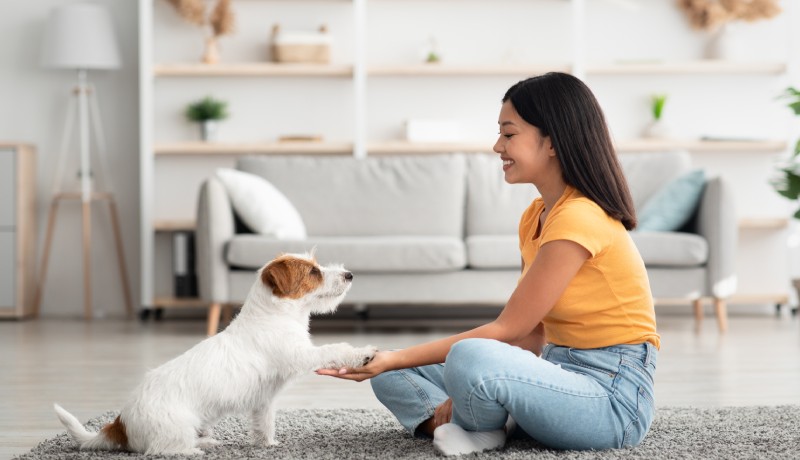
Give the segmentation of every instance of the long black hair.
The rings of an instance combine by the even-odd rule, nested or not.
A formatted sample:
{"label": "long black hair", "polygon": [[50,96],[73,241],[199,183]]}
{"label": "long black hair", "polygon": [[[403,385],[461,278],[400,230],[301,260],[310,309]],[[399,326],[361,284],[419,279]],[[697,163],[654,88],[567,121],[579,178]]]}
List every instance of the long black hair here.
{"label": "long black hair", "polygon": [[551,72],[543,75],[532,77],[514,84],[506,93],[502,102],[510,101],[520,116],[528,123],[538,128],[543,136],[549,136],[560,164],[564,181],[598,204],[608,215],[620,221],[628,231],[636,227],[637,222],[630,191],[615,152],[602,110],[592,92],[580,79],[568,74],[557,72]]}

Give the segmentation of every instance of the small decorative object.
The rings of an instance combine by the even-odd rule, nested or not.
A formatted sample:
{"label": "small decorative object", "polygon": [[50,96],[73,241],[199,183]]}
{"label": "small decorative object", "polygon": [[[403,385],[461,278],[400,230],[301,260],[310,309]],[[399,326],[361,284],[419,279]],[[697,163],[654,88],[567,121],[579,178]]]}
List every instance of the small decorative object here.
{"label": "small decorative object", "polygon": [[193,24],[209,29],[209,33],[206,39],[204,53],[202,57],[202,62],[209,64],[214,64],[218,62],[220,57],[218,42],[218,38],[222,36],[231,34],[235,29],[235,18],[231,6],[231,0],[219,0],[209,15],[206,11],[206,4],[204,0],[168,0],[175,8],[182,17]]}
{"label": "small decorative object", "polygon": [[706,58],[713,59],[723,59],[730,56],[730,46],[728,42],[728,32],[725,25],[733,21],[742,20],[748,22],[772,18],[782,11],[778,0],[676,0],[677,4],[684,12],[693,28],[710,32],[712,33],[705,51]]}
{"label": "small decorative object", "polygon": [[208,96],[203,99],[190,104],[187,108],[185,114],[187,119],[191,121],[200,123],[201,133],[201,139],[206,142],[216,140],[217,122],[228,117],[227,108],[227,103]]}
{"label": "small decorative object", "polygon": [[651,121],[645,128],[643,133],[643,137],[648,138],[664,138],[668,137],[668,128],[662,118],[664,108],[667,98],[667,94],[655,94],[651,96],[651,107],[653,119]]}
{"label": "small decorative object", "polygon": [[[789,160],[779,165],[779,174],[770,181],[772,185],[779,194],[791,200],[797,201],[800,197],[800,139],[796,144],[793,152]],[[800,90],[789,86],[781,96],[781,98],[790,100],[786,105],[792,109],[795,115],[800,115]],[[800,219],[800,208],[792,215],[796,219]]]}
{"label": "small decorative object", "polygon": [[430,37],[427,49],[425,53],[425,63],[438,63],[441,61],[441,57],[438,48],[436,40],[434,37]]}
{"label": "small decorative object", "polygon": [[271,46],[272,58],[274,62],[285,63],[309,63],[326,64],[330,63],[330,57],[331,39],[326,25],[322,25],[317,32],[284,32],[277,23],[272,30]]}

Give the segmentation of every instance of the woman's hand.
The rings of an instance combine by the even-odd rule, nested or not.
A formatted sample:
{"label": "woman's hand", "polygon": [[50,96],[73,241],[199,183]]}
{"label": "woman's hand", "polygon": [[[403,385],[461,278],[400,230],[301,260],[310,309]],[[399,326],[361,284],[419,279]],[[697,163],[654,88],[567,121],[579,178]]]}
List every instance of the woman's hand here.
{"label": "woman's hand", "polygon": [[343,379],[356,381],[360,382],[367,379],[374,377],[390,369],[391,357],[394,352],[384,351],[378,351],[372,360],[366,365],[359,368],[347,369],[348,368],[334,369],[320,369],[315,372],[319,375],[326,375]]}
{"label": "woman's hand", "polygon": [[434,421],[434,428],[450,422],[452,417],[452,399],[448,398],[445,402],[436,407],[433,419]]}

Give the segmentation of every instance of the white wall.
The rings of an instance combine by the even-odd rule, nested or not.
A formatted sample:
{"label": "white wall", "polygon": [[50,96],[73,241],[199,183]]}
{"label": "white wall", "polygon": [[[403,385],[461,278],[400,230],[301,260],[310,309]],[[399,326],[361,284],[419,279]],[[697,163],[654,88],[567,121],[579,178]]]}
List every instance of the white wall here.
{"label": "white wall", "polygon": [[[788,139],[800,134],[795,118],[774,98],[796,73],[798,53],[788,45],[800,35],[788,26],[797,13],[788,11],[773,21],[735,25],[741,40],[737,52],[742,59],[792,60],[790,76],[686,76],[588,77],[606,112],[614,135],[619,140],[636,137],[648,119],[647,98],[652,91],[671,93],[665,113],[677,138],[706,135]],[[512,0],[491,2],[473,1],[369,0],[367,12],[367,59],[370,64],[410,63],[418,60],[430,36],[435,36],[444,61],[457,64],[531,62],[560,64],[571,61],[570,2],[552,0],[531,2]],[[231,100],[232,119],[222,126],[221,140],[272,140],[284,133],[322,133],[327,140],[352,140],[352,82],[348,79],[243,79],[235,85],[216,79],[159,79],[155,86],[154,141],[196,138],[193,128],[182,119],[183,106],[190,100],[210,93]],[[46,14],[59,0],[28,2],[0,0],[2,86],[7,109],[0,116],[0,139],[32,142],[39,148],[40,240],[43,234],[52,177],[71,73],[39,69],[38,54]],[[370,77],[367,90],[368,140],[399,139],[403,121],[410,117],[457,118],[473,140],[493,141],[500,96],[515,79],[502,77],[415,78]],[[126,253],[134,294],[138,298],[138,211],[137,6],[133,0],[103,0],[111,9],[122,46],[124,69],[91,75],[98,88],[109,144],[113,178],[121,208]],[[704,34],[691,30],[671,0],[607,1],[586,1],[587,61],[670,59],[694,59],[702,54]],[[261,59],[266,56],[269,32],[276,21],[288,29],[312,29],[326,22],[335,40],[333,62],[352,63],[353,25],[351,1],[234,1],[239,19],[235,36],[222,38],[222,59],[230,62]],[[775,154],[695,154],[696,164],[726,176],[735,184],[740,217],[785,217],[790,207],[766,183]],[[77,206],[66,208],[60,218],[43,307],[46,314],[81,312],[79,215]],[[785,248],[787,230],[748,230],[741,235],[739,269],[742,292],[788,291],[789,258]],[[200,179],[218,166],[230,164],[230,160],[159,158],[155,218],[194,218],[194,191]],[[199,30],[181,20],[164,1],[155,0],[154,60],[159,62],[196,60],[203,50]],[[112,242],[103,214],[95,217],[95,307],[114,313],[122,310]],[[167,259],[163,238],[156,246],[161,266]],[[640,5],[631,10],[619,4]],[[167,199],[176,190],[183,195]],[[169,279],[156,282],[168,287]]]}
{"label": "white wall", "polygon": [[[4,106],[0,114],[0,137],[3,141],[32,143],[37,149],[39,250],[41,254],[60,141],[70,92],[77,77],[72,71],[43,69],[39,64],[42,37],[49,11],[64,0],[42,0],[30,1],[0,0],[0,92]],[[119,208],[125,254],[132,285],[135,306],[138,302],[139,233],[138,228],[138,49],[137,6],[134,0],[106,0],[99,2],[108,5],[115,24],[123,66],[121,70],[91,72],[90,79],[97,88],[102,119],[109,147],[108,158],[110,173]],[[42,305],[43,315],[80,316],[83,312],[80,203],[69,202],[62,205],[59,212]],[[98,204],[93,214],[93,265],[92,269],[94,304],[96,313],[120,314],[124,308],[108,211]],[[74,163],[66,168],[65,186],[71,182],[77,171]],[[71,156],[77,160],[77,151],[73,149]]]}

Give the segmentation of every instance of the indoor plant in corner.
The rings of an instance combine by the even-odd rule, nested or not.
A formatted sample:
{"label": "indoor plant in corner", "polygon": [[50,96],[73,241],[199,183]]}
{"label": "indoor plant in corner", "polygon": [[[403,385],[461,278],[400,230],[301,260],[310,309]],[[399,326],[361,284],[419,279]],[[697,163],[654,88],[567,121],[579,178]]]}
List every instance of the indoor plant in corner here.
{"label": "indoor plant in corner", "polygon": [[207,142],[216,140],[217,122],[228,117],[227,108],[227,103],[223,101],[215,99],[209,95],[207,97],[192,103],[187,108],[185,114],[187,119],[200,124],[201,139]]}
{"label": "indoor plant in corner", "polygon": [[[792,154],[788,160],[779,165],[778,174],[771,180],[771,184],[779,194],[797,203],[800,199],[800,139],[795,144]],[[789,86],[781,96],[782,99],[788,99],[787,106],[792,109],[795,115],[800,115],[800,90]],[[792,281],[794,287],[800,299],[800,278],[795,277]],[[793,214],[794,218],[800,220],[800,207]],[[796,314],[799,308],[795,307],[792,310],[792,314]],[[795,235],[792,239],[797,240],[800,236]],[[789,246],[797,246],[796,241]]]}

